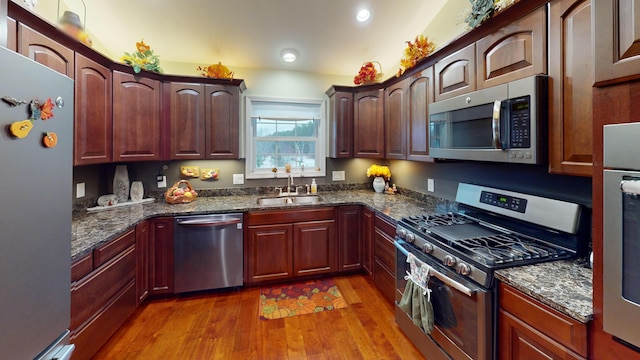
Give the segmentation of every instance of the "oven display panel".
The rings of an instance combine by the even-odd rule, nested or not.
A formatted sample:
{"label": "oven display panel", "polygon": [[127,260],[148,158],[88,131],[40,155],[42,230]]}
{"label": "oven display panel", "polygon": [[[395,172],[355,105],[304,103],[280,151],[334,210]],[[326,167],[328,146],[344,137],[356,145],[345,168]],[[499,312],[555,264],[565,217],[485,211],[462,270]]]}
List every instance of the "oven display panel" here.
{"label": "oven display panel", "polygon": [[525,213],[527,204],[527,200],[525,199],[515,197],[486,191],[481,191],[481,197],[480,202],[486,204],[509,210],[515,211],[521,213]]}

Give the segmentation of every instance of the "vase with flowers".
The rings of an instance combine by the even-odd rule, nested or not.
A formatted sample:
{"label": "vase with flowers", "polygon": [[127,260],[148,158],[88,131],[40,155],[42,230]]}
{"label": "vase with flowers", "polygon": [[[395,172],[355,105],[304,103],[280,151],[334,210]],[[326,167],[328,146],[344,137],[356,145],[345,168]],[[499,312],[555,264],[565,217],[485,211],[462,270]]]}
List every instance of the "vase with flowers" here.
{"label": "vase with flowers", "polygon": [[155,55],[151,47],[142,40],[136,43],[136,51],[132,53],[125,53],[120,60],[124,63],[131,66],[136,74],[143,70],[151,71],[153,72],[162,73],[163,71],[160,65],[159,57]]}
{"label": "vase with flowers", "polygon": [[376,165],[374,164],[369,167],[366,172],[367,177],[374,177],[373,185],[374,191],[378,193],[382,193],[385,189],[386,180],[389,180],[391,177],[391,173],[388,166],[380,165]]}

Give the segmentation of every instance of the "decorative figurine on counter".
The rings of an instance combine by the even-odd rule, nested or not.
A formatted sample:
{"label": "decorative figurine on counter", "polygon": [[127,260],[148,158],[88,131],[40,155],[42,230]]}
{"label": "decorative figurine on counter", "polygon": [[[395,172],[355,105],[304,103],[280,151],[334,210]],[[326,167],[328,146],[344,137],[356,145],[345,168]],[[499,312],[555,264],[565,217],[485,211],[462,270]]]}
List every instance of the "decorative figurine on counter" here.
{"label": "decorative figurine on counter", "polygon": [[69,11],[65,11],[59,21],[62,31],[71,37],[77,40],[90,47],[92,47],[93,43],[89,36],[85,31],[81,21],[79,15],[73,12]]}

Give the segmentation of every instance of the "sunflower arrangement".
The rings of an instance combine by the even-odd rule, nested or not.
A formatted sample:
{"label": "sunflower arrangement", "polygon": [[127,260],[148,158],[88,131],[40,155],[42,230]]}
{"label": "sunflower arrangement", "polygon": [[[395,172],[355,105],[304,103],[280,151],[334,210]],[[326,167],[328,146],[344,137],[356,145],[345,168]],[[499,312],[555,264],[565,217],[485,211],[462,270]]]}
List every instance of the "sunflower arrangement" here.
{"label": "sunflower arrangement", "polygon": [[160,66],[159,57],[153,53],[153,51],[149,45],[145,44],[143,40],[136,42],[136,51],[130,54],[126,52],[120,59],[125,64],[132,66],[135,73],[140,73],[141,70],[145,70],[160,73],[164,72]]}
{"label": "sunflower arrangement", "polygon": [[369,167],[366,172],[366,176],[369,177],[382,177],[388,180],[389,179],[391,178],[391,174],[390,170],[388,166],[374,164]]}
{"label": "sunflower arrangement", "polygon": [[434,43],[428,39],[429,38],[423,35],[418,35],[413,42],[407,40],[407,47],[405,50],[404,56],[400,62],[400,68],[397,74],[398,77],[403,74],[407,70],[415,66],[415,65],[434,51],[436,47]]}
{"label": "sunflower arrangement", "polygon": [[219,79],[233,79],[234,72],[230,71],[229,68],[223,65],[219,62],[218,64],[214,64],[204,67],[201,66],[197,67],[197,71],[200,71],[202,76]]}

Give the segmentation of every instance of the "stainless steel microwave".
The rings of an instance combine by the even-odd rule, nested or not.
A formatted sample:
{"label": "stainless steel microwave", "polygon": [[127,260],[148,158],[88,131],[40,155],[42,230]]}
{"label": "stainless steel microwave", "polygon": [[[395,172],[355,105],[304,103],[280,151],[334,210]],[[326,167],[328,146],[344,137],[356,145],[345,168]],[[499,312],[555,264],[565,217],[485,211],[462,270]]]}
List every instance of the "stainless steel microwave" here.
{"label": "stainless steel microwave", "polygon": [[547,131],[548,115],[548,78],[542,74],[526,78],[433,103],[429,108],[429,126],[430,136],[429,140],[430,156],[437,159],[469,160],[495,162],[535,164],[543,164],[547,162],[548,135]]}

